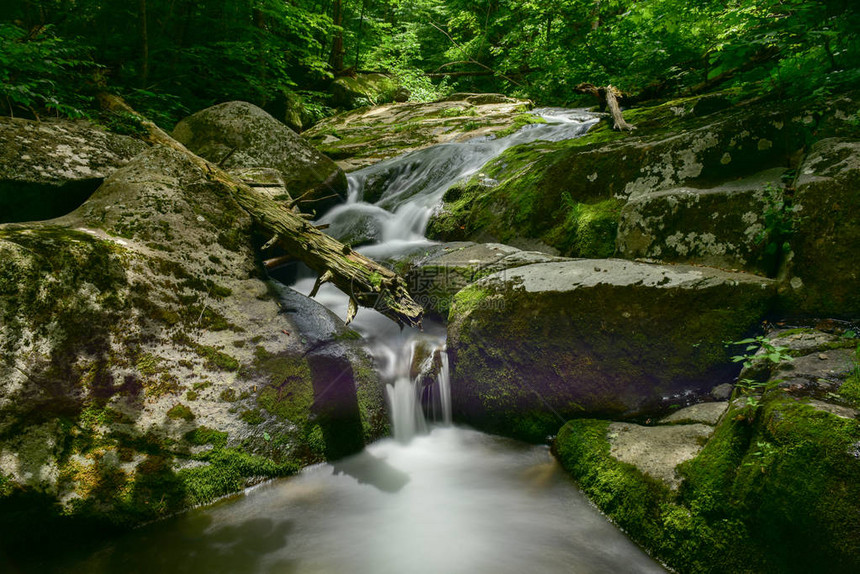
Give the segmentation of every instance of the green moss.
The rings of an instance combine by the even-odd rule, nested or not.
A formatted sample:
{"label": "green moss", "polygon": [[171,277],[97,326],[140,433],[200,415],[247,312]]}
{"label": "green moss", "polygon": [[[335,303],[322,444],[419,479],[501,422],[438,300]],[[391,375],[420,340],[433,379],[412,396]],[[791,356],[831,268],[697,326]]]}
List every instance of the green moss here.
{"label": "green moss", "polygon": [[223,390],[220,394],[220,400],[227,402],[234,402],[238,399],[235,389],[230,388]]}
{"label": "green moss", "polygon": [[250,409],[248,410],[244,410],[240,415],[240,419],[246,423],[250,425],[259,425],[265,421],[265,417],[261,413],[259,409]]}
{"label": "green moss", "polygon": [[592,204],[575,202],[568,197],[565,204],[566,216],[562,223],[548,230],[542,238],[547,243],[557,248],[562,252],[575,257],[594,258],[608,258],[614,256],[618,226],[623,202],[614,198]]}
{"label": "green moss", "polygon": [[367,358],[363,357],[360,359],[354,360],[352,364],[356,390],[357,399],[365,443],[369,443],[382,437],[390,434],[389,421],[385,407],[385,399],[378,375]]}
{"label": "green moss", "polygon": [[161,365],[162,359],[153,355],[148,353],[143,353],[138,359],[135,366],[140,374],[148,376],[153,376],[157,375],[163,371],[163,367]]}
{"label": "green moss", "polygon": [[333,337],[333,340],[338,341],[355,341],[363,339],[360,333],[352,329],[347,328]]}
{"label": "green moss", "polygon": [[699,455],[677,468],[686,481],[676,493],[609,455],[605,421],[572,421],[560,432],[554,449],[565,468],[576,477],[584,491],[609,516],[652,553],[680,572],[700,573],[798,573],[814,571],[843,572],[857,571],[860,559],[860,423],[817,410],[779,392],[771,392],[758,408],[731,408]]}
{"label": "green moss", "polygon": [[454,306],[456,306],[458,314],[465,314],[477,308],[486,300],[490,292],[476,285],[470,285],[457,293],[454,297]]}
{"label": "green moss", "polygon": [[228,433],[215,430],[205,426],[201,426],[185,434],[184,438],[191,444],[200,446],[210,444],[215,447],[223,447],[227,445]]}
{"label": "green moss", "polygon": [[196,345],[195,349],[198,354],[206,360],[207,364],[210,368],[214,368],[226,371],[237,371],[240,365],[238,360],[227,354],[211,346]]}
{"label": "green moss", "polygon": [[172,419],[177,420],[182,420],[189,421],[194,420],[195,416],[191,409],[182,403],[179,403],[174,406],[167,412],[167,416]]}
{"label": "green moss", "polygon": [[521,113],[514,118],[513,124],[509,127],[496,133],[496,138],[501,138],[515,133],[527,125],[538,124],[543,124],[547,123],[545,119],[537,115],[528,113]]}
{"label": "green moss", "polygon": [[294,474],[299,469],[293,462],[277,463],[271,460],[232,449],[214,449],[201,455],[199,459],[209,463],[207,466],[185,469],[178,473],[178,478],[182,483],[189,501],[193,505],[206,504],[220,497],[240,490],[253,483],[248,479],[252,477],[276,477]]}

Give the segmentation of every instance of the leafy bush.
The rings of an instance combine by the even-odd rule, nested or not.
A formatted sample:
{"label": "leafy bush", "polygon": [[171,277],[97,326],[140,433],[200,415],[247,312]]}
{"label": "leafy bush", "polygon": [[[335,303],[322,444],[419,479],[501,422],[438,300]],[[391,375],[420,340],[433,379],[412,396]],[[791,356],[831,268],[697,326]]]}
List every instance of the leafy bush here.
{"label": "leafy bush", "polygon": [[11,116],[24,110],[37,116],[41,109],[72,118],[86,116],[92,100],[88,84],[94,72],[101,67],[91,59],[91,49],[78,38],[58,37],[51,26],[40,27],[29,32],[15,25],[0,23],[0,103]]}

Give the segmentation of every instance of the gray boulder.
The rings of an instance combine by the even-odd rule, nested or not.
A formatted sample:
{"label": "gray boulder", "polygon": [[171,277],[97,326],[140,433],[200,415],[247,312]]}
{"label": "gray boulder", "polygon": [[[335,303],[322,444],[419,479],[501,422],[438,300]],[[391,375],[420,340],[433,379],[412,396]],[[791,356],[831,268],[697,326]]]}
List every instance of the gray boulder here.
{"label": "gray boulder", "polygon": [[723,341],[738,339],[767,313],[775,294],[775,282],[760,277],[699,267],[650,265],[617,260],[578,260],[528,265],[483,278],[456,294],[448,325],[455,417],[462,421],[495,432],[538,441],[558,430],[565,418],[591,413],[629,415],[646,412],[666,401],[676,402],[678,396],[707,392],[717,384],[731,379],[738,369],[730,361]]}
{"label": "gray boulder", "polygon": [[749,177],[708,188],[686,187],[643,193],[632,199],[622,208],[616,243],[618,256],[631,259],[646,258],[672,262],[694,263],[726,269],[737,269],[771,275],[776,272],[778,248],[768,249],[765,215],[773,195],[782,193],[781,175],[786,171],[782,168],[776,168]]}
{"label": "gray boulder", "polygon": [[[39,497],[53,504],[19,514],[0,513],[0,530],[6,532],[7,520],[45,525],[47,510],[128,526],[160,518],[273,477],[292,473],[305,464],[345,455],[386,432],[384,398],[369,358],[342,322],[315,302],[289,290],[267,284],[255,263],[252,220],[183,155],[163,147],[152,148],[112,175],[80,209],[49,224],[0,225],[0,493],[0,508],[21,503],[14,497]],[[111,488],[100,487],[109,476]]]}
{"label": "gray boulder", "polygon": [[857,261],[860,249],[860,142],[833,138],[815,144],[801,166],[794,200],[798,209],[794,235],[790,241],[794,254],[791,262],[789,282],[785,294],[787,311],[810,316],[826,316],[853,319],[860,318],[860,266]]}
{"label": "gray boulder", "polygon": [[263,110],[249,103],[236,101],[219,104],[196,113],[178,123],[172,135],[193,152],[210,161],[221,164],[227,170],[250,168],[272,168],[280,171],[290,194],[297,198],[303,195],[308,202],[303,205],[308,210],[314,209],[321,213],[344,199],[348,186],[344,172],[331,160],[306,143],[304,139]]}
{"label": "gray boulder", "polygon": [[65,215],[81,205],[99,186],[106,177],[148,147],[144,143],[128,137],[108,132],[87,121],[58,121],[48,120],[39,122],[22,119],[0,117],[0,139],[3,143],[0,153],[0,223],[45,220]]}

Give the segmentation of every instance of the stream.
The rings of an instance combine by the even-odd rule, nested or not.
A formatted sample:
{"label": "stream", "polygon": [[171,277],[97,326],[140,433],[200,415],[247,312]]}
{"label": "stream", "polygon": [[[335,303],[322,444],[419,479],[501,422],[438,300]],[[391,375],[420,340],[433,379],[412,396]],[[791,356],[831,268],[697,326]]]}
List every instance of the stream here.
{"label": "stream", "polygon": [[[70,573],[358,573],[467,573],[472,574],[535,573],[659,573],[665,571],[610,523],[586,500],[547,449],[452,426],[444,325],[427,321],[423,331],[403,329],[372,310],[360,309],[352,327],[362,334],[386,385],[394,436],[342,461],[308,467],[297,476],[269,482],[212,505],[137,530],[107,544],[98,551],[59,570]],[[351,174],[349,200],[319,220],[339,239],[359,231],[373,238],[360,252],[380,260],[395,260],[431,246],[424,234],[429,218],[451,183],[477,174],[482,166],[511,146],[542,139],[557,141],[581,136],[598,120],[578,110],[536,109],[549,123],[531,125],[508,137],[474,139],[464,143],[438,145],[380,163]],[[323,286],[316,299],[342,317],[346,317],[347,297],[332,286]],[[292,287],[305,295],[312,290],[314,276],[302,271]],[[364,202],[367,186],[374,186],[375,203]]]}

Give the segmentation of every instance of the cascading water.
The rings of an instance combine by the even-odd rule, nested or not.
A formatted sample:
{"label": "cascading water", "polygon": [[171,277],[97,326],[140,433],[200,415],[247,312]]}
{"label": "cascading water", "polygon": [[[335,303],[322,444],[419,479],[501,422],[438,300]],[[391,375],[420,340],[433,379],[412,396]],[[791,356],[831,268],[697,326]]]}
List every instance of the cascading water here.
{"label": "cascading water", "polygon": [[[504,138],[482,137],[465,142],[438,145],[373,165],[349,175],[349,200],[321,218],[319,223],[328,225],[328,234],[349,243],[368,242],[357,250],[377,260],[395,260],[425,248],[432,243],[425,236],[428,221],[447,189],[454,183],[479,173],[480,168],[510,147],[539,140],[558,141],[582,136],[598,120],[591,114],[577,110],[545,108],[533,111],[548,123],[529,125]],[[426,325],[424,334],[412,329],[401,332],[387,319],[371,310],[360,310],[353,326],[364,336],[380,367],[380,372],[386,384],[394,435],[398,441],[405,442],[428,429],[424,410],[429,410],[441,422],[451,422],[451,402],[444,328],[438,325]],[[345,316],[348,298],[333,287],[324,287],[317,299],[341,316]],[[315,279],[309,276],[297,282],[295,288],[304,294],[311,291]]]}

